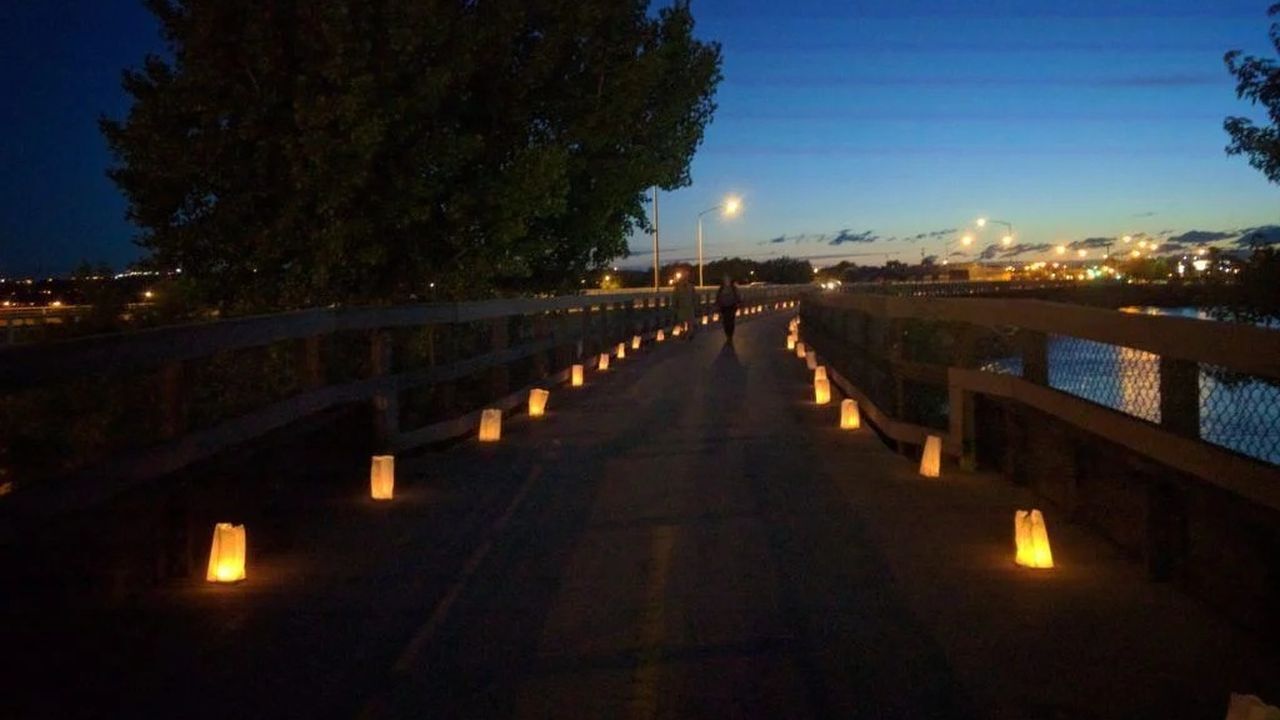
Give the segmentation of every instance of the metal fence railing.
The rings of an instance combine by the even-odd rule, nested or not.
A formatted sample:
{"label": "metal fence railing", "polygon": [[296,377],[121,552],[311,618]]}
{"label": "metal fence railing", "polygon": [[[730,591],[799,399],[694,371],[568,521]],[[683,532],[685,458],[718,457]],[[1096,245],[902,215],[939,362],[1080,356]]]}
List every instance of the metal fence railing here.
{"label": "metal fence railing", "polygon": [[943,431],[950,426],[948,368],[976,369],[1018,377],[1102,406],[1185,437],[1191,437],[1263,463],[1280,466],[1280,331],[1239,324],[1135,314],[1030,300],[889,297],[856,293],[815,295],[804,303],[804,331],[842,372],[890,417]]}

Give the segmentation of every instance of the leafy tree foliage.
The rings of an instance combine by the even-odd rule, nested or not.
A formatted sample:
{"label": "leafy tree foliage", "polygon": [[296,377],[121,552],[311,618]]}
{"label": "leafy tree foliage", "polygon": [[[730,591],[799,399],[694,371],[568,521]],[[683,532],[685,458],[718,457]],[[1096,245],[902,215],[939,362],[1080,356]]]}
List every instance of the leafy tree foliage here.
{"label": "leafy tree foliage", "polygon": [[145,0],[161,23],[168,51],[125,73],[123,83],[134,102],[126,118],[100,122],[117,162],[109,173],[129,199],[128,217],[143,230],[139,239],[157,266],[183,269],[182,278],[208,303],[239,310],[343,302],[395,301],[425,296],[476,296],[500,289],[547,290],[577,287],[583,273],[626,253],[626,236],[647,224],[642,191],[653,184],[669,190],[689,183],[689,163],[715,108],[712,96],[721,76],[719,45],[695,40],[688,0],[650,15],[647,0]]}
{"label": "leafy tree foliage", "polygon": [[[1247,155],[1251,165],[1264,173],[1271,182],[1280,184],[1280,61],[1243,55],[1240,51],[1231,51],[1225,57],[1226,65],[1237,80],[1236,91],[1238,97],[1265,108],[1270,120],[1270,125],[1259,127],[1247,118],[1228,117],[1223,127],[1231,137],[1231,142],[1226,149],[1229,155]],[[1269,35],[1278,53],[1280,53],[1280,21],[1272,23]],[[1269,7],[1269,15],[1280,18],[1280,2]]]}

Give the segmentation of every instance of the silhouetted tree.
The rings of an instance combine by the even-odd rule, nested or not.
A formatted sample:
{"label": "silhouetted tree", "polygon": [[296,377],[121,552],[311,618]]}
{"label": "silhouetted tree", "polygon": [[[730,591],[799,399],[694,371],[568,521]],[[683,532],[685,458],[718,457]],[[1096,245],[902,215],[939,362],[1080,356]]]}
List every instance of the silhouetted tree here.
{"label": "silhouetted tree", "polygon": [[[1229,155],[1247,155],[1251,165],[1264,173],[1271,182],[1280,184],[1280,61],[1244,55],[1240,50],[1227,52],[1225,59],[1228,68],[1237,80],[1236,91],[1238,97],[1264,107],[1270,120],[1270,125],[1259,127],[1247,118],[1228,116],[1223,127],[1232,138],[1226,150]],[[1269,34],[1278,54],[1280,52],[1280,21],[1272,23]],[[1269,7],[1269,16],[1280,17],[1280,2]]]}
{"label": "silhouetted tree", "polygon": [[551,290],[578,287],[584,273],[626,253],[627,235],[647,224],[642,192],[653,184],[670,190],[689,183],[688,165],[715,107],[712,96],[721,76],[719,45],[695,40],[688,0],[649,14],[649,0],[487,0],[337,0],[309,3],[268,0],[144,0],[160,21],[168,51],[125,73],[123,85],[134,102],[126,119],[100,121],[117,163],[109,173],[129,199],[128,214],[156,266],[183,269],[182,277],[206,302],[233,309],[394,300],[425,296],[432,281],[441,296],[482,296],[498,287]]}

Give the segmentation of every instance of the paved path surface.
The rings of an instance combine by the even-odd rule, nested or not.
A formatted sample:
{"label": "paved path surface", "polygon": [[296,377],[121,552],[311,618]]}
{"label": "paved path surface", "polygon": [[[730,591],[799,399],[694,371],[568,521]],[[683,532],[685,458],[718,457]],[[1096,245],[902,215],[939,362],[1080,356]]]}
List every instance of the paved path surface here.
{"label": "paved path surface", "polygon": [[353,493],[309,508],[312,530],[298,542],[255,563],[248,583],[231,588],[192,583],[121,608],[14,613],[5,617],[10,671],[0,687],[0,717],[747,718],[1222,718],[1230,689],[1280,698],[1280,658],[1199,604],[1165,585],[1153,584],[1090,532],[1047,516],[1058,569],[1036,574],[1012,567],[1010,540],[1013,510],[1034,504],[1024,491],[982,473],[920,479],[912,461],[888,451],[870,431],[837,431],[835,408],[813,406],[804,365],[781,349],[786,319],[776,314],[742,324],[736,347],[722,346],[718,332],[646,350],[582,389],[553,391],[548,418],[511,418],[498,446],[469,443],[401,462],[397,501],[380,507]]}

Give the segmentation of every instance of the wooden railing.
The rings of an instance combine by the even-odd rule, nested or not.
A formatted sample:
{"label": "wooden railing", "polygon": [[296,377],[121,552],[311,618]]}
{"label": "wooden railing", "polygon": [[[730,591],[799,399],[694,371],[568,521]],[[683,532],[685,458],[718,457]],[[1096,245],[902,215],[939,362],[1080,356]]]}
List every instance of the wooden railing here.
{"label": "wooden railing", "polygon": [[[670,293],[636,292],[603,295],[513,299],[409,306],[318,309],[0,349],[0,402],[6,411],[3,441],[10,450],[0,483],[0,511],[39,516],[96,502],[136,482],[161,476],[335,407],[364,403],[372,407],[376,446],[389,451],[447,439],[472,430],[472,413],[483,407],[511,407],[523,394],[514,389],[562,380],[572,362],[640,334],[647,338],[674,321]],[[772,286],[742,290],[744,301],[758,304],[800,299],[809,286]],[[443,389],[425,403],[413,427],[402,427],[402,400],[423,388]],[[697,315],[712,314],[713,291],[697,291]],[[125,423],[139,427],[137,433],[119,431]],[[232,387],[223,398],[209,388]]]}
{"label": "wooden railing", "polygon": [[[940,434],[949,455],[970,461],[976,438],[971,410],[976,396],[1012,399],[1078,426],[1169,466],[1276,510],[1280,504],[1280,331],[1241,324],[1138,314],[1034,300],[922,298],[850,293],[823,293],[810,296],[803,305],[803,333],[829,361],[848,393],[860,400],[893,440],[917,445],[928,434]],[[1253,413],[1248,447],[1218,432],[1212,413]],[[1097,375],[1098,368],[1120,371],[1115,379]]]}

